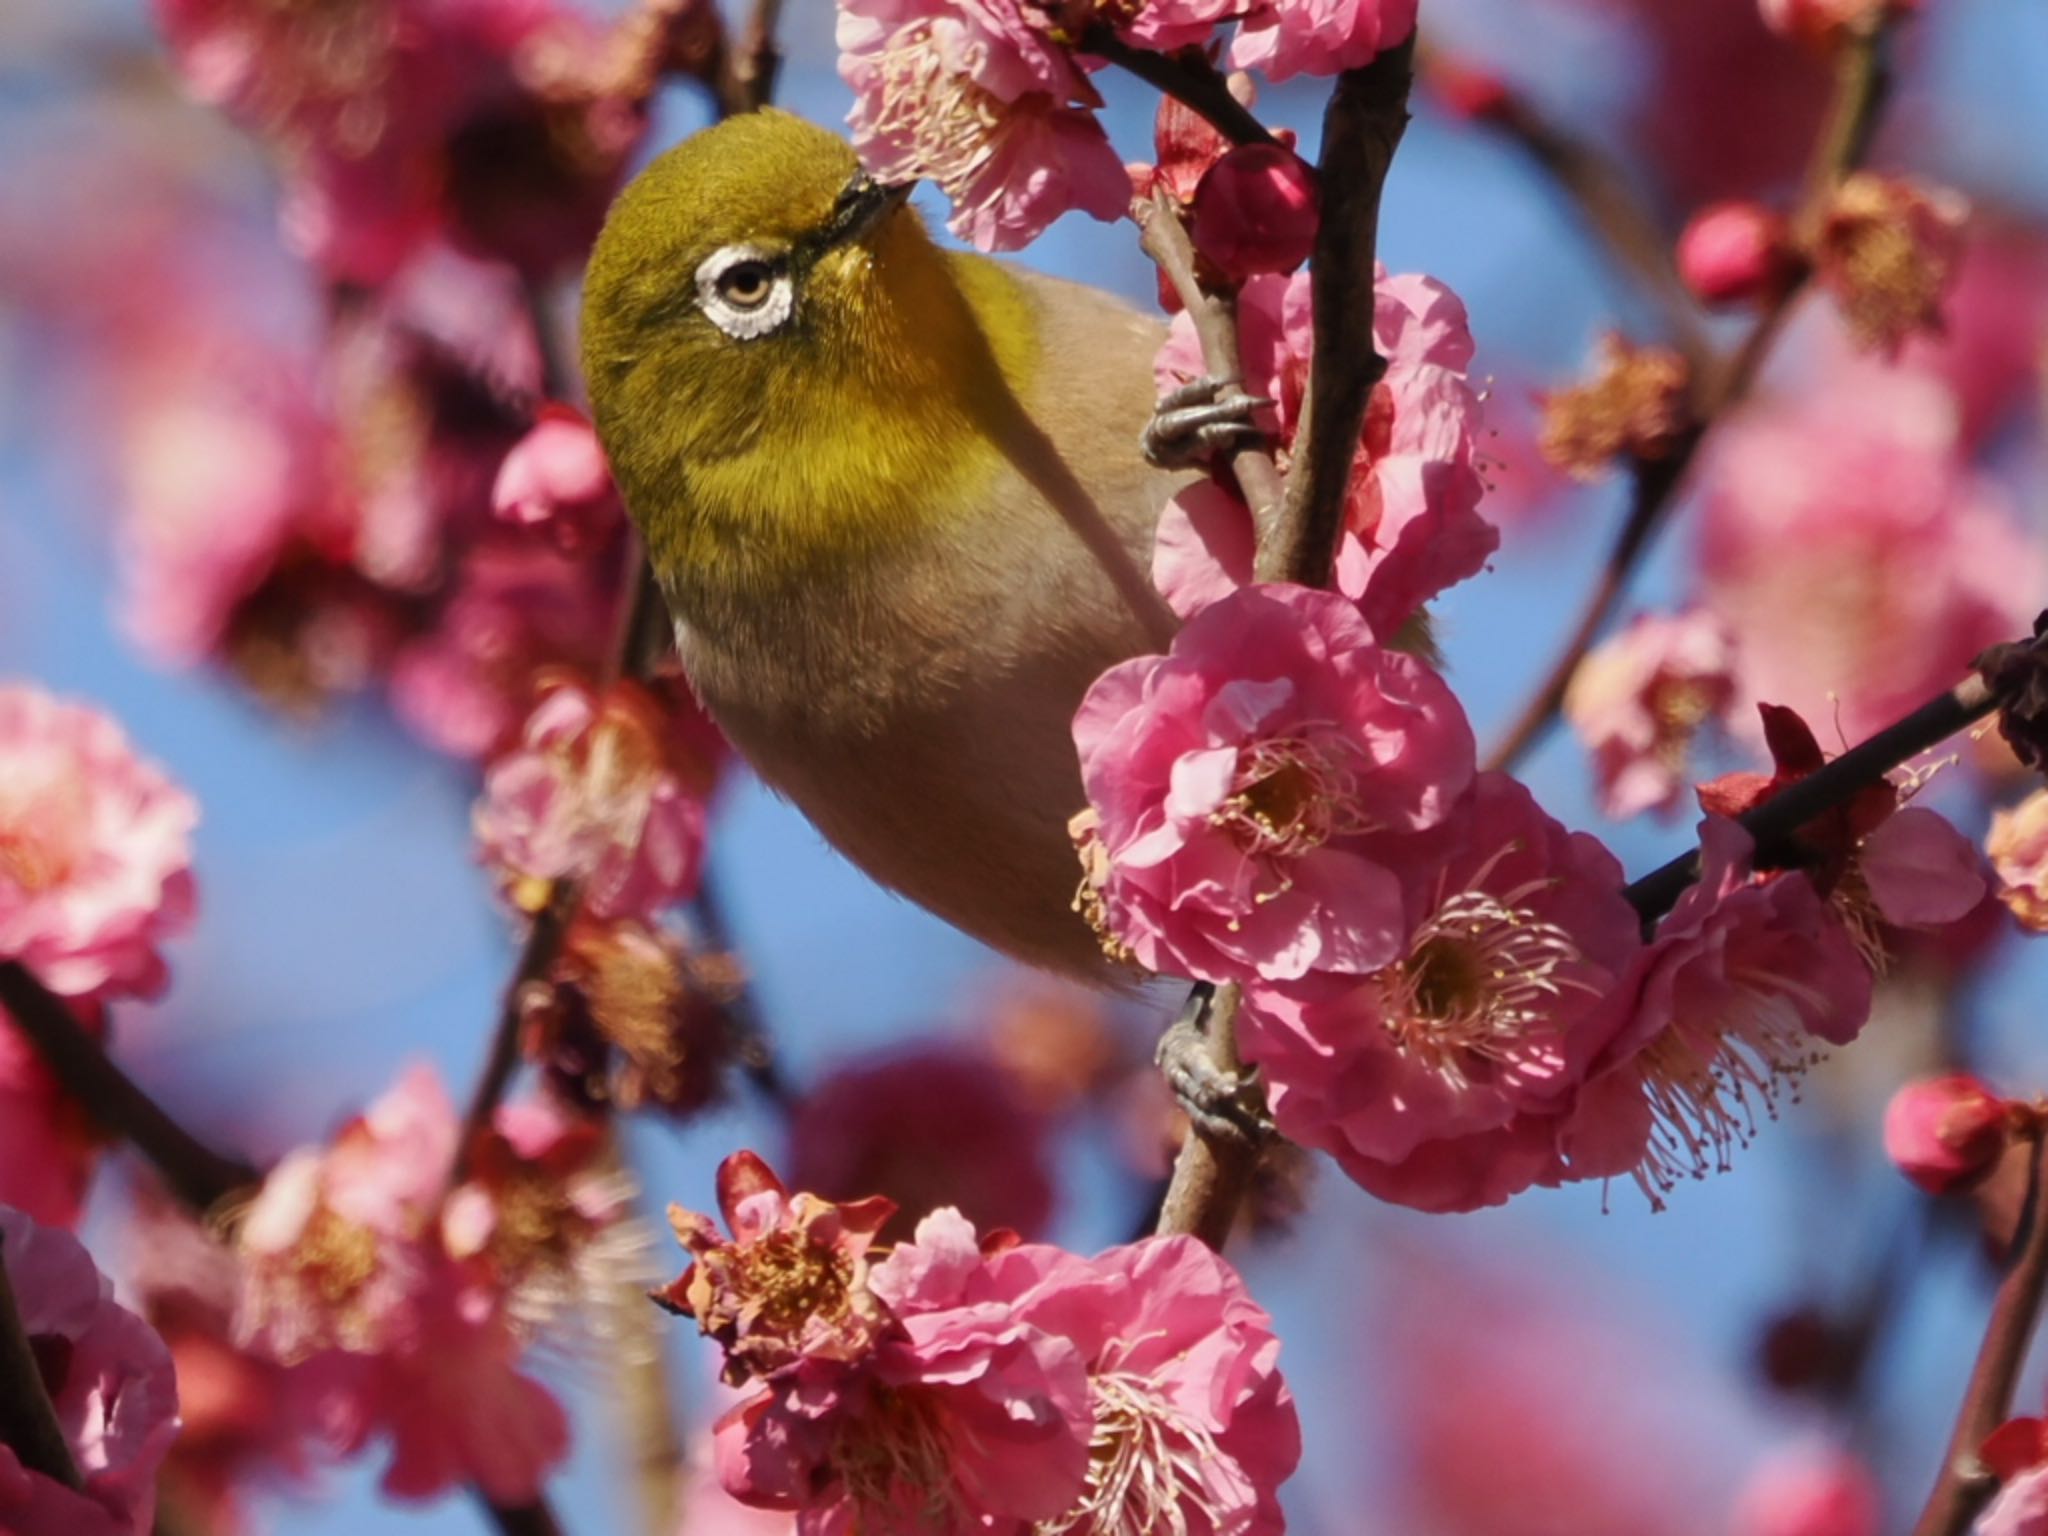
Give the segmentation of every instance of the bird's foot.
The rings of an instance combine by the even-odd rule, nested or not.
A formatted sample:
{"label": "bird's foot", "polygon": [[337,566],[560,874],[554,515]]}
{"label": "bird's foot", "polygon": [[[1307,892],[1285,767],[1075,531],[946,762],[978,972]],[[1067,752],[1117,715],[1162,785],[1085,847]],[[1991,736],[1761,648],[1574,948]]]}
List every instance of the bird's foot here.
{"label": "bird's foot", "polygon": [[1193,466],[1219,452],[1252,445],[1264,439],[1266,432],[1251,419],[1256,411],[1274,405],[1272,400],[1245,394],[1237,380],[1203,376],[1173,390],[1159,400],[1140,440],[1145,460],[1158,468],[1177,469]]}
{"label": "bird's foot", "polygon": [[1179,1015],[1161,1036],[1154,1058],[1179,1103],[1200,1132],[1213,1138],[1261,1145],[1271,1138],[1274,1130],[1256,1070],[1230,1071],[1217,1065],[1210,1049],[1209,1030],[1216,997],[1215,987],[1205,983],[1195,985]]}

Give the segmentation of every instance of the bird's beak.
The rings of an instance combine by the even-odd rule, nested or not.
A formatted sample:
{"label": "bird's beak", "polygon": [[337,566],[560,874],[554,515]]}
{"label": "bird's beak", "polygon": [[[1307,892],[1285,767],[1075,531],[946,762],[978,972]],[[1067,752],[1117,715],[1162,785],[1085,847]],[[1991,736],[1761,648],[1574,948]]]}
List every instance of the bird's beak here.
{"label": "bird's beak", "polygon": [[876,181],[863,171],[854,176],[840,194],[824,232],[823,245],[827,249],[858,241],[879,224],[887,215],[903,205],[915,187],[915,182],[887,185]]}

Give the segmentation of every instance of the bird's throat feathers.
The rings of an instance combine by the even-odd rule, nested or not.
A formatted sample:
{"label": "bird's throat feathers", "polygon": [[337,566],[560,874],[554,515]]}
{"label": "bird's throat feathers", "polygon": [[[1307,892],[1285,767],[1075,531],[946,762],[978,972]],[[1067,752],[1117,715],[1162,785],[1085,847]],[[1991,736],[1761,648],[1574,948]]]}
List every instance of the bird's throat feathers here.
{"label": "bird's throat feathers", "polygon": [[965,516],[1018,438],[1019,396],[1041,364],[1031,297],[1008,271],[986,258],[942,252],[907,208],[867,240],[831,250],[810,270],[787,329],[752,342],[699,333],[663,347],[655,337],[611,383],[616,399],[599,401],[600,425],[630,419],[632,431],[605,431],[622,488],[664,583],[686,610],[697,595],[715,605],[855,570]]}

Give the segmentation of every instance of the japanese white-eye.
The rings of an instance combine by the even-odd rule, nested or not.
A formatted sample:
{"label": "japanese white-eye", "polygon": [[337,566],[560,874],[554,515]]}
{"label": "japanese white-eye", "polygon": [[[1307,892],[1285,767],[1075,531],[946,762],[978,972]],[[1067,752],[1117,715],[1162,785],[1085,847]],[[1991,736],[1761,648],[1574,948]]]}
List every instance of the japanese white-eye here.
{"label": "japanese white-eye", "polygon": [[901,192],[870,182],[840,138],[787,113],[765,111],[731,119],[667,151],[620,195],[595,250],[584,293],[583,356],[596,424],[673,614],[684,664],[709,709],[752,766],[868,874],[992,945],[1033,964],[1097,975],[1107,963],[1072,904],[1080,872],[1066,826],[1084,801],[1069,727],[1086,688],[1111,663],[1168,644],[1174,621],[1146,580],[1157,516],[1183,477],[1147,464],[1138,445],[1155,406],[1152,364],[1165,328],[1108,295],[980,256],[941,250]]}

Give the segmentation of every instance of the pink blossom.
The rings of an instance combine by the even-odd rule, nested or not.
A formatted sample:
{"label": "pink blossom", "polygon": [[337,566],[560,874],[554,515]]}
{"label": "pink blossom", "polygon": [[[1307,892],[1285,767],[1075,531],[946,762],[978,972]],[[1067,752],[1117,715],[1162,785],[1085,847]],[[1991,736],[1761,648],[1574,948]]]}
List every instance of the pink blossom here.
{"label": "pink blossom", "polygon": [[[1700,597],[1735,636],[1741,694],[1788,705],[1810,720],[1836,722],[1843,739],[1858,740],[1946,688],[1980,650],[2028,627],[2047,583],[2041,551],[2015,524],[1999,494],[1959,454],[1955,408],[1943,389],[1929,379],[1864,365],[1847,369],[1787,400],[1745,413],[1716,432],[1701,505]],[[1892,643],[1901,633],[1916,636],[1910,649]]]}
{"label": "pink blossom", "polygon": [[238,1230],[238,1246],[244,1267],[237,1331],[279,1360],[296,1361],[327,1347],[368,1354],[389,1347],[411,1330],[408,1309],[432,1263],[425,1242],[454,1162],[459,1132],[455,1109],[432,1069],[416,1065],[364,1113],[348,1122],[325,1148],[303,1147],[288,1154],[270,1171]]}
{"label": "pink blossom", "polygon": [[1603,1003],[1641,949],[1640,919],[1622,895],[1623,873],[1615,858],[1591,836],[1569,833],[1543,812],[1525,788],[1503,774],[1481,774],[1459,812],[1402,860],[1409,928],[1396,961],[1365,976],[1323,976],[1249,987],[1239,1036],[1246,1059],[1261,1066],[1282,1134],[1331,1153],[1349,1171],[1358,1163],[1398,1164],[1429,1142],[1447,1142],[1438,1152],[1482,1161],[1513,1149],[1513,1143],[1485,1138],[1526,1114],[1554,1117],[1568,1109],[1576,1085],[1605,1038]]}
{"label": "pink blossom", "polygon": [[299,1366],[294,1389],[308,1400],[321,1433],[340,1455],[355,1456],[381,1440],[392,1452],[380,1486],[392,1498],[426,1501],[471,1483],[493,1503],[518,1508],[534,1501],[569,1448],[569,1424],[563,1409],[546,1387],[518,1370],[521,1341],[497,1311],[480,1310],[451,1267],[439,1266],[411,1289],[402,1328],[372,1352],[327,1349]]}
{"label": "pink blossom", "polygon": [[[1474,350],[1463,306],[1451,292],[1426,276],[1380,277],[1374,341],[1390,367],[1369,405],[1347,501],[1346,526],[1337,551],[1336,586],[1359,602],[1376,633],[1391,637],[1431,597],[1482,569],[1498,543],[1498,533],[1476,510],[1484,488],[1476,466],[1480,404],[1466,377]],[[1184,615],[1250,577],[1251,516],[1236,497],[1200,482],[1170,503],[1160,523],[1153,576],[1170,603]],[[1308,276],[1254,277],[1239,292],[1239,320],[1247,388],[1276,402],[1275,423],[1282,467],[1287,468],[1306,392],[1313,330]],[[1204,372],[1191,320],[1180,316],[1154,366],[1162,392]]]}
{"label": "pink blossom", "polygon": [[1315,245],[1321,198],[1313,169],[1290,149],[1277,144],[1249,144],[1232,147],[1202,177],[1193,194],[1190,234],[1197,252],[1233,281],[1264,273],[1290,274],[1307,260]]}
{"label": "pink blossom", "polygon": [[[59,1083],[37,1050],[0,1007],[0,1205],[15,1207],[42,1225],[69,1229],[76,1226],[98,1157],[101,1135],[85,1110]],[[83,1030],[97,1039],[105,1032],[101,1011],[91,1004],[72,1004]]]}
{"label": "pink blossom", "polygon": [[260,1488],[285,1480],[298,1481],[308,1469],[308,1437],[314,1430],[291,1369],[233,1341],[233,1314],[240,1288],[240,1266],[232,1251],[189,1210],[146,1182],[136,1188],[123,1271],[143,1316],[163,1337],[175,1366],[182,1426],[158,1480],[168,1499],[209,1519],[209,1529],[232,1533],[251,1528],[246,1500]]}
{"label": "pink blossom", "polygon": [[[1087,1486],[1078,1505],[1037,1529],[1046,1536],[1116,1531],[1188,1531],[1191,1536],[1277,1536],[1285,1529],[1277,1493],[1301,1457],[1301,1436],[1292,1396],[1278,1370],[1280,1346],[1270,1320],[1226,1261],[1191,1236],[1147,1238],[1086,1260],[1047,1245],[1022,1245],[993,1252],[962,1298],[982,1303],[1010,1296],[1017,1315],[1078,1348],[1086,1365],[1094,1422]],[[894,1257],[877,1271],[877,1285],[887,1291]]]}
{"label": "pink blossom", "polygon": [[0,1527],[23,1536],[111,1536],[149,1532],[155,1515],[157,1469],[178,1432],[177,1386],[169,1352],[157,1334],[139,1317],[113,1300],[111,1287],[82,1245],[66,1232],[41,1226],[19,1211],[0,1205],[0,1255],[24,1331],[33,1343],[42,1382],[84,1485],[80,1493],[23,1466],[6,1444],[0,1444]]}
{"label": "pink blossom", "polygon": [[848,119],[862,163],[886,184],[928,178],[944,191],[955,208],[950,228],[982,249],[1018,249],[1071,207],[1108,221],[1123,216],[1131,193],[1128,178],[1094,113],[1101,100],[1072,56],[1048,34],[1049,19],[1016,0],[850,0],[838,10],[839,71],[857,98]]}
{"label": "pink blossom", "polygon": [[1781,290],[1797,269],[1798,261],[1784,217],[1756,202],[1731,201],[1713,205],[1696,213],[1681,235],[1676,258],[1681,277],[1698,296],[1711,304],[1741,303],[1766,298]]}
{"label": "pink blossom", "polygon": [[866,1191],[885,1195],[898,1210],[883,1234],[886,1241],[906,1236],[921,1217],[941,1207],[956,1207],[983,1230],[1010,1229],[1030,1237],[1042,1231],[1052,1213],[1054,1194],[1044,1120],[1025,1103],[998,1063],[985,1053],[964,1046],[931,1043],[840,1067],[803,1098],[790,1125],[788,1167],[793,1183],[831,1199],[848,1199]]}
{"label": "pink blossom", "polygon": [[156,767],[137,756],[117,722],[86,705],[65,702],[31,685],[0,685],[0,958],[22,961],[53,991],[76,998],[158,994],[169,977],[156,945],[188,926],[195,908],[189,836],[199,816],[195,801]]}
{"label": "pink blossom", "polygon": [[438,237],[536,273],[552,272],[587,247],[640,133],[653,72],[640,66],[608,79],[603,37],[582,13],[544,0],[493,0],[449,5],[432,0],[377,0],[344,8],[314,25],[241,0],[156,0],[155,9],[189,89],[280,149],[287,175],[282,219],[288,243],[333,278],[366,286],[382,283]]}
{"label": "pink blossom", "polygon": [[1986,846],[2000,885],[1999,896],[2025,929],[2048,932],[2048,789],[2037,790],[2015,806],[1995,810]]}
{"label": "pink blossom", "polygon": [[1863,1462],[1849,1453],[1826,1448],[1801,1447],[1772,1456],[1750,1479],[1738,1499],[1734,1528],[1736,1536],[1878,1536],[1884,1527],[1882,1497],[1875,1478]]}
{"label": "pink blossom", "polygon": [[1276,83],[1300,74],[1329,75],[1359,67],[1406,40],[1415,30],[1418,0],[1259,0],[1249,12],[1232,44],[1229,57],[1232,67],[1256,71]]}
{"label": "pink blossom", "polygon": [[2003,1482],[1996,1496],[1972,1528],[1974,1536],[2048,1536],[2048,1462],[2029,1468]]}
{"label": "pink blossom", "polygon": [[1939,813],[1920,805],[1900,808],[1862,838],[1855,864],[1870,900],[1886,923],[1900,928],[1929,928],[1959,921],[1982,901],[1988,889],[1979,850]]}
{"label": "pink blossom", "polygon": [[[480,1150],[485,1165],[443,1223],[443,1196],[450,1186],[460,1128],[454,1108],[431,1068],[417,1067],[324,1147],[291,1152],[269,1173],[238,1234],[245,1279],[237,1318],[239,1337],[294,1367],[293,1386],[323,1438],[345,1456],[387,1440],[392,1453],[383,1488],[395,1497],[426,1498],[471,1481],[498,1503],[529,1503],[567,1448],[567,1417],[546,1389],[517,1370],[526,1332],[515,1313],[528,1285],[590,1240],[590,1212],[577,1210],[574,1188],[533,1178],[521,1189],[488,1143]],[[521,1249],[492,1220],[516,1203],[535,1243],[563,1242],[560,1257]],[[498,1122],[523,1138],[516,1111]],[[476,1188],[492,1202],[479,1212]]]}
{"label": "pink blossom", "polygon": [[1146,0],[1129,20],[1118,27],[1120,36],[1137,46],[1163,52],[1174,52],[1183,48],[1206,44],[1218,25],[1241,16],[1253,7],[1255,0]]}
{"label": "pink blossom", "polygon": [[793,1195],[757,1155],[742,1151],[726,1158],[717,1171],[718,1201],[731,1238],[721,1237],[709,1217],[671,1206],[670,1217],[679,1241],[693,1256],[693,1263],[656,1299],[672,1311],[695,1318],[704,1333],[719,1343],[726,1356],[725,1380],[736,1385],[813,1361],[852,1362],[872,1353],[886,1317],[867,1290],[868,1254],[894,1206],[881,1196],[838,1205],[805,1192]]}
{"label": "pink blossom", "polygon": [[1820,1046],[1852,1041],[1868,1018],[1872,993],[1871,968],[1842,922],[1802,872],[1757,877],[1751,870],[1752,839],[1733,821],[1710,815],[1700,826],[1702,876],[1679,899],[1610,999],[1614,1032],[1594,1060],[1561,1143],[1575,1178],[1603,1178],[1629,1173],[1656,1206],[1679,1177],[1699,1177],[1726,1166],[1733,1150],[1752,1135],[1758,1113],[1774,1113],[1778,1094],[1813,1061]]}
{"label": "pink blossom", "polygon": [[[803,1536],[871,1529],[951,1535],[976,1530],[1018,1536],[1067,1510],[1084,1492],[1091,1430],[1087,1376],[1076,1346],[1034,1327],[1019,1314],[1013,1294],[968,1293],[985,1275],[973,1229],[953,1211],[941,1211],[921,1222],[914,1243],[900,1245],[872,1273],[835,1264],[826,1272],[843,1278],[817,1289],[822,1274],[804,1268],[785,1284],[771,1250],[763,1254],[757,1305],[773,1305],[764,1318],[788,1331],[802,1320],[796,1309],[845,1307],[850,1283],[862,1308],[893,1326],[861,1330],[856,1351],[791,1356],[759,1391],[719,1422],[716,1447],[721,1483],[744,1503],[796,1511]],[[783,1197],[777,1184],[762,1215],[780,1220]]]}
{"label": "pink blossom", "polygon": [[1587,656],[1573,676],[1564,702],[1564,714],[1592,753],[1602,813],[1620,820],[1651,810],[1668,812],[1676,808],[1687,784],[1689,751],[1699,730],[1725,716],[1734,694],[1733,649],[1726,629],[1711,612],[1696,610],[1669,616],[1645,614]]}
{"label": "pink blossom", "polygon": [[538,672],[549,666],[595,666],[604,645],[609,617],[609,596],[595,564],[520,540],[516,544],[484,543],[465,548],[445,600],[427,631],[402,645],[393,661],[390,682],[392,704],[401,721],[430,746],[463,758],[482,757],[521,723]]}
{"label": "pink blossom", "polygon": [[597,919],[646,918],[693,892],[701,865],[707,814],[703,800],[687,783],[654,695],[631,683],[618,683],[600,697],[573,680],[559,679],[543,689],[515,746],[490,765],[474,818],[480,853],[515,906],[532,913],[541,910],[556,881],[579,881],[584,910]]}
{"label": "pink blossom", "polygon": [[550,405],[502,462],[492,492],[493,511],[502,521],[544,530],[558,546],[571,553],[601,541],[615,528],[622,512],[604,451],[587,419],[569,407]]}
{"label": "pink blossom", "polygon": [[1474,751],[1469,725],[1449,688],[1420,661],[1378,646],[1355,608],[1338,595],[1287,586],[1247,587],[1202,611],[1177,635],[1170,656],[1137,658],[1109,670],[1091,689],[1074,719],[1089,807],[1074,827],[1088,877],[1083,902],[1107,942],[1148,969],[1211,979],[1292,978],[1322,969],[1367,974],[1397,959],[1404,930],[1399,880],[1373,853],[1365,834],[1420,831],[1444,820],[1471,779]]}
{"label": "pink blossom", "polygon": [[463,1181],[448,1193],[440,1215],[441,1244],[449,1256],[465,1267],[467,1282],[502,1304],[521,1326],[534,1329],[579,1309],[601,1309],[631,1272],[639,1239],[629,1219],[634,1186],[618,1169],[602,1126],[539,1098],[501,1104],[490,1127],[470,1147]]}
{"label": "pink blossom", "polygon": [[1885,1152],[1908,1179],[1931,1194],[1941,1195],[1968,1188],[1991,1171],[2024,1111],[1998,1096],[1982,1081],[1968,1074],[1954,1073],[1907,1083],[1892,1096],[1884,1117]]}

